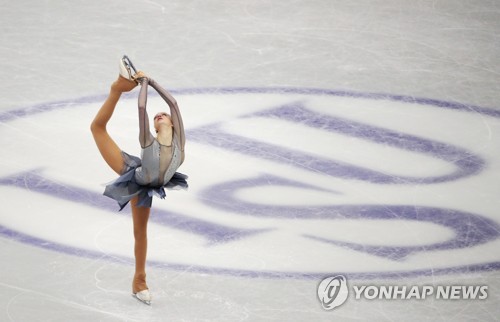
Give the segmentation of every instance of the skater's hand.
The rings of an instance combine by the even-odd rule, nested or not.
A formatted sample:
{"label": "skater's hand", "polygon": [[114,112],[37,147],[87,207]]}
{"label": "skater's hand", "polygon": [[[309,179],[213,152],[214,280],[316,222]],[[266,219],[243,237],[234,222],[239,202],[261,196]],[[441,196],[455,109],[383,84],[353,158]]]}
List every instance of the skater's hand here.
{"label": "skater's hand", "polygon": [[136,82],[141,83],[142,80],[144,79],[148,79],[147,75],[143,72],[141,71],[139,71],[134,75],[132,77]]}
{"label": "skater's hand", "polygon": [[112,84],[111,89],[114,91],[120,92],[120,93],[124,92],[128,92],[135,88],[138,84],[134,81],[129,80],[121,76],[119,76],[117,80]]}

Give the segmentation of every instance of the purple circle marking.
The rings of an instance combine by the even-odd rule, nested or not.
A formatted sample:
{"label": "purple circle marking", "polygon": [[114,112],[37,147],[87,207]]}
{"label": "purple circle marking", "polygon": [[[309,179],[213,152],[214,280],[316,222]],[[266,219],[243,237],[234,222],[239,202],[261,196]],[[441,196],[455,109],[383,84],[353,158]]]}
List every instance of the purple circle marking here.
{"label": "purple circle marking", "polygon": [[[399,95],[375,93],[364,93],[311,88],[289,88],[285,87],[263,88],[246,88],[231,87],[227,88],[203,88],[172,90],[173,94],[183,95],[210,94],[221,94],[225,95],[246,93],[265,94],[296,94],[333,96],[395,101],[416,104],[480,114],[493,117],[500,118],[500,110],[492,109],[453,102]],[[89,203],[92,199],[92,205],[106,210],[117,211],[116,204],[104,198],[89,197],[88,192],[76,187],[40,185],[40,180],[46,180],[37,175],[37,169],[22,173],[23,183],[20,182],[19,177],[13,176],[5,178],[0,178],[0,185],[17,186],[31,182],[37,187],[36,192],[48,194],[53,194],[55,190],[66,198],[78,203]],[[152,215],[151,220],[161,224],[167,222],[174,222],[177,228],[191,231],[195,229],[199,230],[201,235],[210,243],[224,242],[232,238],[238,238],[260,232],[256,230],[236,230],[230,227],[219,226],[215,227],[208,222],[193,222],[176,213],[158,211],[157,219]],[[329,275],[327,273],[307,272],[265,271],[257,271],[200,266],[154,261],[148,261],[148,265],[155,267],[212,274],[252,277],[275,278],[316,279]],[[395,278],[455,273],[470,273],[482,271],[500,270],[500,261],[491,262],[442,268],[435,268],[401,271],[369,272],[331,272],[346,276],[351,279]],[[46,240],[9,229],[0,225],[0,234],[10,239],[33,246],[74,256],[95,259],[103,259],[133,265],[132,259],[74,247]],[[94,103],[105,100],[105,95],[83,97],[76,99],[44,103],[22,108],[15,109],[0,113],[0,122],[5,123],[15,119],[30,115],[68,108],[82,104]],[[491,221],[492,229],[499,233],[497,224]],[[132,98],[134,94],[125,94],[124,98]],[[443,181],[443,178],[438,178],[431,182]],[[293,211],[291,206],[285,211]],[[474,170],[469,175],[478,172]],[[82,195],[87,197],[83,200]]]}

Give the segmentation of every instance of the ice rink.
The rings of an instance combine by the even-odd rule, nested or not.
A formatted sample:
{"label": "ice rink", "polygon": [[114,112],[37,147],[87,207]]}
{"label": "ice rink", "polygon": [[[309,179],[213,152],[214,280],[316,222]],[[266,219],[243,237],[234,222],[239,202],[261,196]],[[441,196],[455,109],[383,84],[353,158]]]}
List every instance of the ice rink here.
{"label": "ice rink", "polygon": [[[148,1],[49,1],[1,1],[0,65],[3,76],[0,111],[0,188],[2,204],[0,211],[0,321],[500,321],[500,3],[496,1],[326,1]],[[187,134],[186,161],[178,171],[189,174],[189,191],[168,191],[166,200],[154,199],[148,231],[148,284],[153,296],[152,306],[145,306],[130,295],[134,270],[132,222],[129,206],[119,213],[117,203],[103,196],[104,185],[117,177],[103,161],[91,137],[90,124],[118,73],[118,59],[124,54],[177,98]],[[108,129],[122,150],[139,156],[137,104],[138,88],[121,98]],[[341,275],[346,281],[335,295],[323,287],[322,279]],[[168,108],[151,88],[148,106],[149,116]],[[383,287],[406,291],[387,299],[379,292]],[[338,303],[345,294],[347,301],[331,309],[326,302]]]}

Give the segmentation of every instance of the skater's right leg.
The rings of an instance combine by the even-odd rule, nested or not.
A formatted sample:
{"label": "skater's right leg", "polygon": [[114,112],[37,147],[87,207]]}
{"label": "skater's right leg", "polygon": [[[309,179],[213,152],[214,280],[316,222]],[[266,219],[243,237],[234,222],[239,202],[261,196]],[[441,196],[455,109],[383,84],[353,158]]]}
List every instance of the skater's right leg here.
{"label": "skater's right leg", "polygon": [[106,128],[108,122],[112,116],[115,108],[121,96],[122,92],[130,91],[137,85],[135,82],[127,80],[123,77],[119,76],[112,86],[109,94],[107,98],[96,115],[91,125],[91,130],[97,146],[102,156],[106,162],[117,174],[121,174],[124,167],[124,163],[120,148],[109,135]]}
{"label": "skater's right leg", "polygon": [[124,163],[120,148],[118,146],[110,136],[107,131],[106,126],[112,115],[115,107],[121,95],[121,92],[111,91],[108,97],[98,112],[91,124],[91,130],[97,146],[103,158],[106,162],[117,174],[121,174],[124,167]]}

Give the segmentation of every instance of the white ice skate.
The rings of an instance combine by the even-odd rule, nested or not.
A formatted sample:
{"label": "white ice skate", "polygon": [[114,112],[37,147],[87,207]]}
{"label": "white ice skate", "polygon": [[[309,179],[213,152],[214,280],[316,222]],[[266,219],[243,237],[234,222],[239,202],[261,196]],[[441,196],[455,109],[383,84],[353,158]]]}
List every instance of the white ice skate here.
{"label": "white ice skate", "polygon": [[143,303],[149,305],[151,305],[151,300],[152,298],[150,293],[148,289],[138,292],[134,293],[131,295]]}
{"label": "white ice skate", "polygon": [[137,73],[137,72],[134,66],[130,60],[125,54],[120,60],[119,65],[119,72],[121,76],[129,80],[135,81],[134,77]]}

